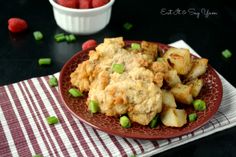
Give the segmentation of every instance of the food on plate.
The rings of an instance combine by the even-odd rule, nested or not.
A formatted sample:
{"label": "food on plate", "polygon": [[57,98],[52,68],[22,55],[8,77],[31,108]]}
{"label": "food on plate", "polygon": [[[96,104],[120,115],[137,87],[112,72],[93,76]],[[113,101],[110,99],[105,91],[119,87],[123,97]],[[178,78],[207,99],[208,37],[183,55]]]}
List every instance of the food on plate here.
{"label": "food on plate", "polygon": [[175,127],[181,127],[187,123],[187,114],[185,110],[183,109],[170,108],[166,108],[162,111],[161,115],[161,119],[162,123],[166,126]]}
{"label": "food on plate", "polygon": [[195,110],[202,111],[206,109],[206,105],[205,101],[200,99],[197,99],[193,101],[193,105]]}
{"label": "food on plate", "polygon": [[197,114],[196,113],[192,113],[188,115],[188,118],[189,122],[193,122],[196,121],[197,117]]}
{"label": "food on plate", "polygon": [[28,27],[28,26],[27,22],[23,19],[19,18],[10,18],[8,21],[8,29],[10,32],[17,33],[25,31]]}
{"label": "food on plate", "polygon": [[89,51],[89,59],[82,62],[78,66],[70,75],[71,83],[74,87],[78,88],[80,92],[88,92],[88,96],[87,101],[88,109],[91,113],[95,113],[99,112],[107,116],[124,117],[128,118],[129,122],[122,122],[122,127],[127,126],[123,123],[131,124],[128,127],[134,122],[144,125],[148,125],[152,128],[156,127],[159,117],[164,125],[172,127],[183,127],[187,122],[187,113],[184,107],[189,107],[200,92],[204,84],[202,78],[197,78],[205,73],[207,66],[207,59],[195,59],[191,57],[190,52],[186,49],[171,48],[161,57],[158,53],[158,44],[151,42],[144,41],[140,42],[134,42],[127,46],[121,37],[116,38],[105,38],[103,43],[99,44],[95,49]]}

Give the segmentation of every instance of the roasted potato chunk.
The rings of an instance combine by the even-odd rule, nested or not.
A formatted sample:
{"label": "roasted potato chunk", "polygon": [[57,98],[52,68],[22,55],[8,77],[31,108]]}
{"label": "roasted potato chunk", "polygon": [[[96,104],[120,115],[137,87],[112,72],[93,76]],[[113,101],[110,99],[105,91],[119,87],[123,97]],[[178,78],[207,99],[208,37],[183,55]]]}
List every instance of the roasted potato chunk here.
{"label": "roasted potato chunk", "polygon": [[164,78],[164,79],[167,83],[169,87],[174,87],[177,83],[181,83],[181,81],[178,75],[176,70],[172,69],[174,70],[171,70],[165,73]]}
{"label": "roasted potato chunk", "polygon": [[143,53],[148,55],[152,56],[152,59],[155,60],[157,58],[158,54],[158,45],[155,43],[144,41],[141,42],[141,47],[143,51]]}
{"label": "roasted potato chunk", "polygon": [[164,110],[161,114],[161,119],[162,123],[166,126],[173,127],[181,127],[187,123],[187,114],[185,110],[181,109],[172,108],[168,108]]}
{"label": "roasted potato chunk", "polygon": [[195,79],[191,81],[186,84],[192,86],[192,88],[191,93],[193,97],[197,97],[199,94],[203,86],[203,84],[204,84],[202,79]]}
{"label": "roasted potato chunk", "polygon": [[163,58],[167,59],[168,63],[169,61],[170,66],[176,70],[178,74],[183,75],[185,75],[190,71],[192,64],[190,53],[188,49],[181,49],[175,48],[171,48],[164,54]]}
{"label": "roasted potato chunk", "polygon": [[162,101],[163,107],[166,107],[170,108],[168,107],[176,108],[177,106],[175,100],[175,99],[172,93],[166,90],[162,90]]}
{"label": "roasted potato chunk", "polygon": [[188,80],[192,80],[197,78],[205,73],[207,69],[208,59],[202,58],[198,58],[200,59],[194,59],[193,61],[193,65],[189,73],[187,74],[186,79]]}
{"label": "roasted potato chunk", "polygon": [[177,102],[183,103],[184,104],[188,104],[188,105],[192,103],[193,99],[191,92],[192,88],[192,86],[184,85],[179,83],[177,84],[170,90],[171,92],[174,96]]}

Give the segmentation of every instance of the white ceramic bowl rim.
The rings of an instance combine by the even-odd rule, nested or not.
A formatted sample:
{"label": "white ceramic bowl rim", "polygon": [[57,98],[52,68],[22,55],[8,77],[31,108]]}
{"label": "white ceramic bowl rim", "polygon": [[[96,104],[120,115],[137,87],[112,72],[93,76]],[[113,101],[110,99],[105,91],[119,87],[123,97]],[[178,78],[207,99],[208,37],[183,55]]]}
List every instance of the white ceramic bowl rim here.
{"label": "white ceramic bowl rim", "polygon": [[113,5],[113,4],[115,0],[111,0],[105,5],[100,7],[94,8],[84,9],[70,8],[62,6],[55,2],[55,0],[49,0],[52,6],[58,9],[70,12],[77,13],[89,13],[96,12],[104,10],[108,8],[112,5]]}

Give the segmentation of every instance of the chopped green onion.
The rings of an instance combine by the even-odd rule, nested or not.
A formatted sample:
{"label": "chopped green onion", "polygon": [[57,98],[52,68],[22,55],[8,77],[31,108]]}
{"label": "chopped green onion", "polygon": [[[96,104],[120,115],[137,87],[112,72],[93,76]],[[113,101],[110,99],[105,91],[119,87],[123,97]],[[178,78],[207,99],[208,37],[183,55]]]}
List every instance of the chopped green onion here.
{"label": "chopped green onion", "polygon": [[137,156],[133,154],[128,157],[135,157]]}
{"label": "chopped green onion", "polygon": [[192,113],[188,115],[189,122],[191,122],[196,121],[197,117],[197,114],[196,113]]}
{"label": "chopped green onion", "polygon": [[132,29],[133,25],[131,23],[127,22],[123,25],[123,27],[124,29],[128,31],[128,30]]}
{"label": "chopped green onion", "polygon": [[54,116],[51,116],[46,118],[49,125],[58,123],[59,122],[58,118]]}
{"label": "chopped green onion", "polygon": [[132,43],[131,45],[131,49],[136,50],[140,50],[141,48],[140,44],[136,43]]}
{"label": "chopped green onion", "polygon": [[232,54],[227,48],[226,50],[222,51],[222,56],[223,54],[224,58],[228,59],[229,58],[233,55]]}
{"label": "chopped green onion", "polygon": [[122,74],[124,72],[125,68],[123,64],[113,64],[112,67],[112,71],[116,72],[120,74]]}
{"label": "chopped green onion", "polygon": [[200,99],[197,99],[193,101],[193,105],[195,110],[202,111],[206,109],[206,105],[205,101],[204,101]]}
{"label": "chopped green onion", "polygon": [[84,95],[79,91],[79,90],[75,88],[71,88],[70,90],[69,88],[69,93],[74,97],[80,97]]}
{"label": "chopped green onion", "polygon": [[36,41],[42,40],[43,39],[43,35],[40,31],[37,31],[33,32],[33,35]]}
{"label": "chopped green onion", "polygon": [[97,113],[99,110],[98,102],[94,100],[90,100],[89,103],[89,109],[91,113]]}
{"label": "chopped green onion", "polygon": [[151,121],[149,124],[149,125],[151,128],[155,128],[157,125],[158,120],[158,116],[155,116]]}
{"label": "chopped green onion", "polygon": [[76,40],[76,39],[75,35],[71,34],[70,35],[66,35],[65,38],[67,42],[72,42]]}
{"label": "chopped green onion", "polygon": [[61,34],[56,34],[54,37],[54,38],[56,42],[60,42],[66,40],[66,37],[65,37],[64,33],[59,33]]}
{"label": "chopped green onion", "polygon": [[38,154],[34,155],[31,157],[44,157],[42,155]]}
{"label": "chopped green onion", "polygon": [[38,60],[38,64],[41,65],[50,65],[51,63],[51,58],[41,58]]}
{"label": "chopped green onion", "polygon": [[54,87],[58,85],[58,82],[56,77],[54,76],[51,77],[51,79],[50,77],[48,82],[51,87]]}
{"label": "chopped green onion", "polygon": [[121,117],[120,118],[120,123],[123,128],[127,128],[131,127],[131,123],[128,117],[127,116],[123,116]]}

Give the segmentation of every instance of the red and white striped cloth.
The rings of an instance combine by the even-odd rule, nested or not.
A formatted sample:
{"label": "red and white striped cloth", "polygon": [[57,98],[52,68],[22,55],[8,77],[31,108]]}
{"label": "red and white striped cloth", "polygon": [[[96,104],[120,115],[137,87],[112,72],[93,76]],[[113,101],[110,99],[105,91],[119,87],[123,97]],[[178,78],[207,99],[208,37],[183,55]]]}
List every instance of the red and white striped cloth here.
{"label": "red and white striped cloth", "polygon": [[[128,156],[132,155],[149,156],[189,142],[209,135],[216,132],[232,127],[236,125],[236,106],[234,105],[236,102],[236,89],[231,85],[222,77],[221,78],[223,85],[223,100],[219,110],[212,120],[206,125],[192,133],[184,136],[171,139],[153,141],[145,140],[138,140],[109,135],[101,131],[92,128],[72,116],[62,104],[57,88],[52,88],[48,85],[47,81],[49,77],[45,76],[46,77],[35,78],[0,87],[0,157],[17,156],[32,156],[36,154],[40,154],[45,157],[48,156],[104,156]],[[46,117],[56,115],[61,122],[53,126],[47,124]],[[194,52],[184,41],[178,41],[171,46],[190,48],[193,54]]]}

